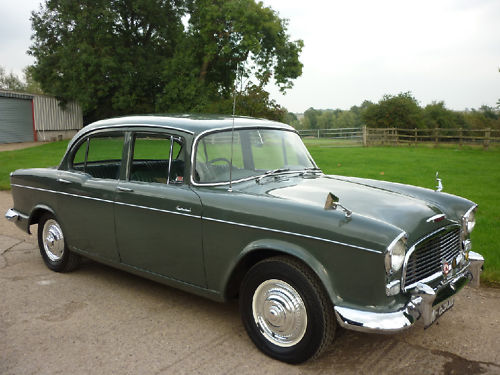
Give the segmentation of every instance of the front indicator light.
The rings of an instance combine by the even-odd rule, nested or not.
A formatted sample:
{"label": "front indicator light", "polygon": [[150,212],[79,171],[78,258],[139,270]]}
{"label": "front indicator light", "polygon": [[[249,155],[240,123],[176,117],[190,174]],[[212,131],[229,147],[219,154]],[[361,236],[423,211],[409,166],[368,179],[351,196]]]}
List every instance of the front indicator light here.
{"label": "front indicator light", "polygon": [[400,281],[398,280],[394,280],[386,285],[386,295],[389,296],[397,295],[400,291]]}

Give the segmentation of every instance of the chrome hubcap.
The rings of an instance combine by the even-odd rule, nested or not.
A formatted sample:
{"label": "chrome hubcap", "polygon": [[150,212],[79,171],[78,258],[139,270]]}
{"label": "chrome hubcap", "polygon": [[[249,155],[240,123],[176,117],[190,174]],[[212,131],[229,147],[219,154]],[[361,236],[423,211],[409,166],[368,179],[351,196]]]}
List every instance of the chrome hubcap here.
{"label": "chrome hubcap", "polygon": [[252,303],[253,316],[256,323],[264,337],[272,343],[281,347],[289,347],[298,343],[304,336],[307,326],[307,314],[304,302],[297,291],[290,285],[283,281],[275,279],[271,279],[261,283],[254,293]]}
{"label": "chrome hubcap", "polygon": [[42,235],[43,243],[45,252],[50,260],[54,261],[58,261],[62,258],[64,251],[64,239],[62,231],[58,223],[54,219],[50,219],[45,222]]}

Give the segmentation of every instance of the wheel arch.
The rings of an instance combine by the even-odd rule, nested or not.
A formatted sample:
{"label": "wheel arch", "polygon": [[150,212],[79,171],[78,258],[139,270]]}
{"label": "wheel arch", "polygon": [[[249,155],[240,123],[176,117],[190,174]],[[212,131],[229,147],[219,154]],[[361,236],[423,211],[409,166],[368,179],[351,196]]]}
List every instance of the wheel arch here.
{"label": "wheel arch", "polygon": [[50,207],[46,205],[42,204],[39,204],[34,207],[31,211],[28,221],[27,233],[31,234],[30,227],[31,225],[36,224],[37,224],[44,213],[50,213],[56,217],[55,211]]}
{"label": "wheel arch", "polygon": [[308,267],[316,275],[323,286],[333,305],[337,299],[332,279],[321,263],[309,252],[298,245],[278,240],[258,240],[247,245],[239,255],[225,280],[224,287],[224,299],[231,299],[237,297],[241,283],[246,273],[257,263],[267,258],[283,255],[292,257],[298,260]]}

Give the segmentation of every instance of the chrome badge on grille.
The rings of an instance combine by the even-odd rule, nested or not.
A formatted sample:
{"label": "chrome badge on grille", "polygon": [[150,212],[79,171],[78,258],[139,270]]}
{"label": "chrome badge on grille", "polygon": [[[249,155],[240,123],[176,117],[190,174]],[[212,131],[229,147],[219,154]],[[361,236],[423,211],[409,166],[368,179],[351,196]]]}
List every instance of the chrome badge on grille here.
{"label": "chrome badge on grille", "polygon": [[443,264],[442,271],[445,277],[447,276],[452,269],[452,267],[448,262],[444,262]]}

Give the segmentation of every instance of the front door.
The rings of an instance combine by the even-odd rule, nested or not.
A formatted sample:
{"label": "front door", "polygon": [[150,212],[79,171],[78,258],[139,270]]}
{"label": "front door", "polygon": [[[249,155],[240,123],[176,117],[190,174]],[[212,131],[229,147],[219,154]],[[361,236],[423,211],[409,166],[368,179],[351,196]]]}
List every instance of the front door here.
{"label": "front door", "polygon": [[128,265],[173,279],[204,287],[205,279],[202,251],[201,214],[201,203],[198,197],[184,182],[184,163],[185,157],[182,138],[168,134],[134,133],[132,137],[130,147],[131,157],[129,163],[130,167],[125,179],[118,184],[115,205],[115,222],[117,243],[121,261]]}

